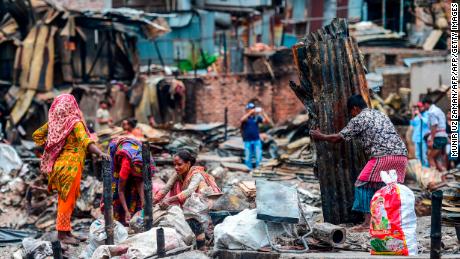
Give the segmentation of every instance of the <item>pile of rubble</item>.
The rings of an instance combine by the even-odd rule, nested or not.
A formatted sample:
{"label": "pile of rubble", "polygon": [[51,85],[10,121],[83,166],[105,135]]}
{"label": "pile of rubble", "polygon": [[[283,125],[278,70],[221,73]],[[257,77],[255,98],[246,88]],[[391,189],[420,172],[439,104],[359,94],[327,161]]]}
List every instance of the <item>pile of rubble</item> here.
{"label": "pile of rubble", "polygon": [[[244,148],[238,131],[222,124],[176,125],[170,130],[152,128],[142,123],[139,127],[151,145],[151,150],[157,164],[158,170],[153,180],[154,192],[163,186],[175,172],[172,166],[172,154],[183,147],[198,153],[198,162],[206,166],[209,173],[214,176],[223,193],[214,203],[208,214],[213,224],[211,232],[214,241],[207,245],[214,246],[214,250],[233,249],[272,251],[277,249],[300,250],[304,248],[301,244],[304,237],[311,249],[327,250],[336,249],[358,251],[369,251],[368,233],[346,233],[348,225],[324,227],[322,222],[321,197],[319,183],[313,172],[314,156],[309,138],[306,136],[308,116],[300,115],[285,125],[271,129],[263,135],[264,147],[264,158],[261,168],[250,172],[243,163]],[[54,236],[57,197],[46,192],[46,177],[38,172],[39,160],[35,155],[34,146],[24,144],[17,146],[0,144],[0,148],[6,160],[0,163],[0,211],[0,223],[7,228],[3,244],[9,244],[21,242],[22,246],[8,247],[0,250],[15,254],[17,258],[24,258],[31,248],[36,252],[49,251]],[[88,236],[90,240],[77,247],[65,247],[65,254],[82,254],[89,249],[94,258],[102,258],[107,255],[124,254],[126,258],[155,255],[157,251],[145,247],[156,247],[156,228],[141,234],[143,220],[139,216],[134,217],[132,225],[127,229],[120,230],[120,238],[113,247],[104,246],[105,234],[101,212],[99,208],[102,195],[102,183],[97,168],[90,159],[87,164],[81,186],[81,196],[78,200],[72,224],[74,231],[84,236]],[[280,195],[264,195],[260,185],[267,182],[272,186],[280,186],[276,190],[290,190],[296,194],[295,206],[288,206],[292,209],[298,208],[302,215],[297,223],[290,226],[268,224],[268,229],[272,238],[268,240],[264,229],[265,221],[259,218],[262,213],[261,199],[273,206],[280,206]],[[155,220],[163,227],[169,254],[193,254],[194,258],[208,258],[206,254],[192,250],[190,238],[186,237],[187,231],[180,220],[183,216],[182,211],[168,211],[169,221]],[[428,219],[423,217],[418,220],[419,235],[418,239],[420,252],[426,252],[429,247]],[[453,237],[444,242],[447,253],[458,253],[458,246],[455,241],[454,228],[446,227],[442,230]],[[342,231],[344,239],[336,243],[324,239],[324,231]],[[113,138],[125,133],[115,130],[107,134],[98,134],[100,144],[105,144]],[[270,215],[285,220],[289,218],[282,215]],[[250,231],[251,235],[238,235],[237,232],[244,233]],[[13,218],[5,215],[19,215]],[[236,228],[242,224],[245,229]],[[280,210],[284,213],[290,210]],[[322,235],[317,233],[323,231]]]}

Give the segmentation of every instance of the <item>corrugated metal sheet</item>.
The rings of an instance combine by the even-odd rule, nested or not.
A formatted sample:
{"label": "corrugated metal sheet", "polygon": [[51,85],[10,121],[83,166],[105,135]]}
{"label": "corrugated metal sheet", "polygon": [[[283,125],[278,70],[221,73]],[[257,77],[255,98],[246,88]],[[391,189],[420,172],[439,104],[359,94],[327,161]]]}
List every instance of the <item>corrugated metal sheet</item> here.
{"label": "corrugated metal sheet", "polygon": [[[348,122],[350,115],[346,113],[347,109],[347,98],[353,94],[360,92],[369,103],[369,96],[363,63],[356,44],[348,34],[348,29],[345,19],[335,19],[331,24],[316,32],[308,35],[302,45],[298,44],[293,49],[295,59],[299,72],[301,86],[291,82],[291,86],[298,97],[304,104],[309,113],[311,120],[311,128],[318,128],[323,132],[330,134],[339,132]],[[358,217],[351,211],[353,201],[354,182],[366,161],[364,154],[358,143],[351,143],[333,144],[325,142],[315,142],[316,152],[316,168],[320,182],[324,220],[334,224],[357,221]]]}

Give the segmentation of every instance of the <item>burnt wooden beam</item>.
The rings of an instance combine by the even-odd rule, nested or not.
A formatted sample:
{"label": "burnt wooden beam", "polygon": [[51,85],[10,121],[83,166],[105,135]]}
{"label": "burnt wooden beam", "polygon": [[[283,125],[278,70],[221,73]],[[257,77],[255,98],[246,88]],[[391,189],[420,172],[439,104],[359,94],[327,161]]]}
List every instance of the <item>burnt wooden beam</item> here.
{"label": "burnt wooden beam", "polygon": [[59,240],[56,240],[51,242],[53,254],[53,259],[63,259],[61,244]]}
{"label": "burnt wooden beam", "polygon": [[114,245],[114,230],[113,213],[112,200],[113,202],[112,185],[112,170],[110,161],[104,159],[101,166],[103,178],[103,190],[104,212],[105,229],[107,237],[105,244],[107,245]]}
{"label": "burnt wooden beam", "polygon": [[157,252],[158,258],[160,258],[165,257],[166,253],[165,244],[165,239],[164,230],[163,228],[159,228],[156,230],[157,244]]}
{"label": "burnt wooden beam", "polygon": [[431,239],[430,255],[430,259],[437,259],[441,258],[441,240],[442,236],[441,227],[441,213],[443,194],[442,190],[439,190],[432,193],[432,203],[431,226],[431,231],[430,235]]}
{"label": "burnt wooden beam", "polygon": [[144,231],[147,231],[151,229],[153,225],[153,211],[152,206],[153,208],[152,189],[152,182],[151,178],[152,176],[150,162],[150,145],[148,141],[142,142],[142,148],[143,170],[144,194]]}
{"label": "burnt wooden beam", "polygon": [[[318,129],[327,134],[337,133],[348,123],[350,116],[347,111],[347,98],[353,94],[360,93],[370,105],[369,94],[365,77],[365,68],[357,44],[349,35],[347,22],[343,19],[334,19],[331,24],[315,32],[309,34],[292,48],[294,59],[298,72],[300,84],[290,83],[291,88],[304,105],[310,116],[309,127],[313,129]],[[364,167],[366,159],[362,150],[357,143],[353,142],[337,144],[333,144],[325,142],[313,142],[316,150],[316,163],[315,170],[320,182],[324,220],[333,224],[337,224],[357,221],[357,217],[351,210],[353,202],[354,188],[354,183],[360,171]]]}

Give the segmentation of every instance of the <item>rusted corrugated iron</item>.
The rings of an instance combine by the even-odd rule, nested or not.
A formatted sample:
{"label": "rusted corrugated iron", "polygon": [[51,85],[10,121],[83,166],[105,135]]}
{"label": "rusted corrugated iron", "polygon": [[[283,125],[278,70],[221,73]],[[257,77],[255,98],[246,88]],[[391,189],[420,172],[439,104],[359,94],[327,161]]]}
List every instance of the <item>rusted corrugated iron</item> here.
{"label": "rusted corrugated iron", "polygon": [[[369,103],[369,97],[364,66],[357,45],[349,35],[347,22],[343,19],[335,19],[331,24],[317,31],[306,36],[304,40],[293,47],[293,52],[299,73],[300,85],[291,82],[291,87],[298,97],[304,104],[311,117],[311,128],[318,128],[323,132],[330,134],[339,132],[346,125],[350,118],[346,105],[348,97],[355,93],[360,93]],[[354,193],[354,181],[366,162],[364,154],[357,143],[351,143],[333,144],[325,142],[315,142],[317,163],[316,168],[320,182],[324,220],[334,224],[357,221],[357,216],[351,211]]]}

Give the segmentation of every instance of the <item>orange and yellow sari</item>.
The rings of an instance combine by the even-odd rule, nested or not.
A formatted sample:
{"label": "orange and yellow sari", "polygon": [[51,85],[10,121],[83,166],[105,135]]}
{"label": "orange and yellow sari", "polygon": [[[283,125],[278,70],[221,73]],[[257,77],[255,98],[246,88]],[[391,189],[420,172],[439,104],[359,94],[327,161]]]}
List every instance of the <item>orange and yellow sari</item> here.
{"label": "orange and yellow sari", "polygon": [[[82,120],[80,111],[73,96],[65,95],[61,95],[56,98],[50,110],[49,123],[45,124],[34,132],[32,137],[37,146],[45,146],[45,152],[42,158],[41,168],[48,176],[48,191],[57,190],[58,196],[58,207],[56,227],[58,231],[71,231],[71,215],[75,206],[80,193],[80,181],[88,146],[93,142],[89,137],[87,129]],[[55,116],[60,118],[55,120]],[[74,108],[69,110],[69,107]]]}

